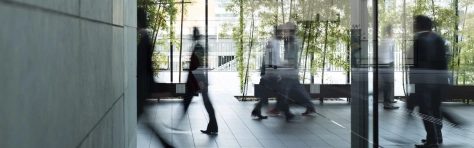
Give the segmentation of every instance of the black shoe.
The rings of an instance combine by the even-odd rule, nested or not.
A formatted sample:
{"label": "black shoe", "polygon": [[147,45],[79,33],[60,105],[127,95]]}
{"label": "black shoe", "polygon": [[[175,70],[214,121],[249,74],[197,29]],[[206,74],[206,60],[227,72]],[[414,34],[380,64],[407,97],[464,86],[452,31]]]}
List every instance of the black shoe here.
{"label": "black shoe", "polygon": [[387,109],[399,109],[399,107],[397,106],[390,105],[386,105],[382,108]]}
{"label": "black shoe", "polygon": [[391,101],[391,103],[397,103],[397,101]]}
{"label": "black shoe", "polygon": [[269,117],[267,116],[262,116],[261,114],[254,110],[253,112],[252,110],[251,116],[256,117],[254,116],[259,117],[256,119],[266,119]]}
{"label": "black shoe", "polygon": [[286,115],[286,121],[290,121],[294,120],[295,116],[294,114],[288,114],[290,115]]}
{"label": "black shoe", "polygon": [[212,135],[216,135],[219,133],[210,131],[202,130],[201,131],[201,132],[207,134]]}
{"label": "black shoe", "polygon": [[422,144],[415,144],[415,147],[418,148],[437,148],[440,146],[437,144],[429,144],[426,143]]}
{"label": "black shoe", "polygon": [[[438,139],[438,144],[442,144],[443,143],[443,139],[441,138]],[[422,143],[426,143],[428,141],[426,139],[422,139],[421,141]]]}

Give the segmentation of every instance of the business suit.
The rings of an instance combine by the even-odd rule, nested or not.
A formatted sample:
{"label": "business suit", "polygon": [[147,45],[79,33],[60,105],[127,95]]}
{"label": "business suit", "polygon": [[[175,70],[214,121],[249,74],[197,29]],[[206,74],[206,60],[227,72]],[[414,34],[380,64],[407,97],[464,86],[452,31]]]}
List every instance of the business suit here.
{"label": "business suit", "polygon": [[[198,67],[204,65],[204,48],[198,43],[195,44],[193,51],[193,56],[196,57],[191,59],[192,66],[188,75],[188,85],[187,83],[188,88],[193,85],[196,85],[196,83],[200,83],[204,86],[201,90],[197,91],[194,89],[187,89],[186,96],[185,94],[183,102],[184,106],[184,112],[185,114],[192,100],[193,96],[194,95],[190,95],[196,92],[200,92],[202,96],[205,108],[209,115],[209,122],[206,130],[201,130],[201,132],[208,134],[217,134],[218,130],[217,120],[216,118],[215,111],[209,97],[208,92],[208,87],[207,76],[204,69]],[[193,66],[194,64],[192,63],[199,63],[197,67]]]}
{"label": "business suit", "polygon": [[[448,84],[446,49],[444,39],[439,35],[430,31],[421,31],[415,35],[413,47],[414,67],[411,68],[410,73],[410,82],[415,84],[417,97],[416,102],[420,108],[420,113],[426,115],[426,116],[435,118],[437,121],[441,121],[441,102]],[[426,139],[426,143],[433,144],[439,143],[438,139],[442,137],[441,128],[442,126],[440,122],[435,122],[432,120],[425,118],[423,122],[427,134]]]}
{"label": "business suit", "polygon": [[152,85],[154,82],[153,78],[152,59],[152,53],[153,51],[150,38],[148,32],[144,29],[142,29],[137,32],[138,34],[137,60],[137,115],[141,115],[144,111],[145,101],[149,96],[152,89]]}
{"label": "business suit", "polygon": [[[147,115],[145,115],[145,108],[148,106],[145,101],[148,99],[153,89],[152,87],[154,82],[153,78],[152,57],[153,50],[150,38],[148,32],[144,29],[140,29],[138,32],[138,36],[137,59],[137,119],[141,118],[147,118]],[[145,125],[161,142],[164,147],[168,148],[172,148],[173,146],[169,144],[170,142],[164,139],[158,130],[150,123],[146,121]]]}

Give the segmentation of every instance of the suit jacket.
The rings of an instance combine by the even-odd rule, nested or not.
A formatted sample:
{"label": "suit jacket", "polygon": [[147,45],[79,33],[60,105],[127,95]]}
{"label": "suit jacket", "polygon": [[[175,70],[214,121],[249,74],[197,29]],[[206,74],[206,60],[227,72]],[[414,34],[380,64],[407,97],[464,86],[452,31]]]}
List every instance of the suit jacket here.
{"label": "suit jacket", "polygon": [[410,69],[410,84],[448,84],[448,59],[446,55],[447,51],[444,39],[439,35],[433,32],[423,32],[415,35],[413,47],[413,51],[414,65]]}
{"label": "suit jacket", "polygon": [[137,91],[138,99],[145,99],[150,96],[149,95],[152,90],[152,88],[154,81],[153,77],[152,58],[153,48],[150,37],[148,33],[145,29],[144,29],[137,31],[138,35],[138,39],[137,58]]}
{"label": "suit jacket", "polygon": [[[203,51],[204,50],[202,46],[200,44],[196,44],[193,50],[191,57],[190,66],[187,81],[187,87],[193,92],[199,91],[201,88],[197,80],[192,72],[193,71],[197,69],[201,66],[203,62],[201,62],[203,59],[202,55],[204,54]],[[201,59],[200,57],[201,55]]]}

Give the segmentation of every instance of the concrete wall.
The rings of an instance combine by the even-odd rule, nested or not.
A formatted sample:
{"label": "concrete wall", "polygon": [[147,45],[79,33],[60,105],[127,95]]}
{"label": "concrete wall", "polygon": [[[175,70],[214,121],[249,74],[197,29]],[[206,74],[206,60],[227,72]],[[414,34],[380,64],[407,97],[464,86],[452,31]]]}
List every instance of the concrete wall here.
{"label": "concrete wall", "polygon": [[136,26],[136,0],[0,0],[0,148],[30,148],[34,147],[49,148],[123,148],[136,147],[136,47],[137,43]]}

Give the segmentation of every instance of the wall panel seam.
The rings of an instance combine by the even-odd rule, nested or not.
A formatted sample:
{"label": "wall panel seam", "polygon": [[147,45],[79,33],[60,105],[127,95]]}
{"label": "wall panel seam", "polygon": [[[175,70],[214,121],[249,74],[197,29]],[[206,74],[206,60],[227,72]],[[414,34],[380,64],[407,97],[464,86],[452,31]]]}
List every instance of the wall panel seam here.
{"label": "wall panel seam", "polygon": [[138,27],[135,27],[123,24],[125,25],[123,27],[136,28]]}
{"label": "wall panel seam", "polygon": [[[84,142],[90,135],[98,126],[102,121],[109,113],[120,99],[116,100],[113,104],[106,112],[93,127],[81,141],[77,147],[75,148],[80,148],[80,147]],[[118,98],[124,97],[124,93],[122,93],[122,95]]]}

